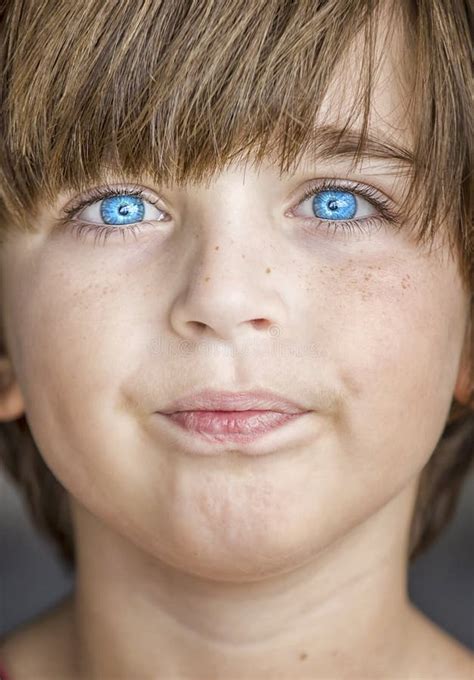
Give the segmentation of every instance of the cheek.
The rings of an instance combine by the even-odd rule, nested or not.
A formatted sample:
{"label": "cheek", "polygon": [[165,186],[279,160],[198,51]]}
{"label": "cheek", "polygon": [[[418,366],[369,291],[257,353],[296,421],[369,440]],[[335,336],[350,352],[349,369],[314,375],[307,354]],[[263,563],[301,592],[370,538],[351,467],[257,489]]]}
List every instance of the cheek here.
{"label": "cheek", "polygon": [[382,477],[390,484],[399,485],[422,468],[432,453],[442,433],[451,403],[464,331],[464,295],[460,283],[450,268],[440,269],[427,261],[408,256],[395,266],[388,259],[357,260],[320,269],[313,289],[319,293],[311,296],[312,328],[308,327],[313,344],[321,350],[312,368],[316,383],[325,375],[329,384],[339,385],[341,396],[337,428],[338,446],[348,465],[347,472],[361,474],[361,482],[375,484]]}
{"label": "cheek", "polygon": [[126,277],[94,276],[92,272],[76,275],[62,266],[60,258],[42,257],[41,267],[19,267],[9,272],[10,294],[6,299],[6,312],[9,347],[25,401],[27,419],[36,442],[44,458],[65,485],[77,490],[103,467],[106,475],[111,469],[110,451],[104,449],[113,427],[117,440],[131,436],[130,421],[117,416],[122,385],[127,382],[128,374],[133,368],[133,358],[143,353],[143,325],[137,321],[140,311],[140,295],[128,286]]}

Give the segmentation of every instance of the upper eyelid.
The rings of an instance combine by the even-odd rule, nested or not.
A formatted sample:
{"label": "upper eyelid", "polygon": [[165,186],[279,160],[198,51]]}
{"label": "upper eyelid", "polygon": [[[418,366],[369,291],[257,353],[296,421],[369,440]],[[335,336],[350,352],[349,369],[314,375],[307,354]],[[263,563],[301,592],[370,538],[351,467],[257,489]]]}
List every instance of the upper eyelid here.
{"label": "upper eyelid", "polygon": [[322,178],[320,179],[310,180],[307,187],[303,192],[303,201],[313,193],[320,191],[331,190],[343,190],[354,193],[367,199],[371,197],[375,199],[384,199],[384,193],[373,187],[356,181],[354,182],[330,178]]}
{"label": "upper eyelid", "polygon": [[285,215],[294,216],[294,211],[314,194],[320,191],[333,189],[345,190],[354,193],[370,203],[384,216],[395,221],[399,221],[399,212],[393,200],[386,193],[381,191],[372,185],[366,184],[359,181],[342,179],[329,177],[309,180],[305,189],[303,189],[301,199],[294,197],[289,207],[285,210]]}
{"label": "upper eyelid", "polygon": [[[292,193],[289,200],[284,202],[289,206],[284,208],[284,215],[290,214],[314,193],[332,188],[351,191],[373,204],[378,209],[383,206],[387,212],[395,213],[396,211],[392,208],[393,202],[385,193],[370,185],[366,185],[358,181],[349,180],[332,177],[322,177],[306,181],[306,188],[300,188]],[[138,195],[163,212],[169,212],[167,207],[157,207],[158,202],[164,203],[163,197],[142,185],[132,183],[128,184],[122,183],[115,184],[104,184],[89,190],[89,194],[84,194],[71,200],[62,208],[61,213],[66,217],[71,218],[83,209],[114,195]],[[154,198],[149,197],[154,193]]]}
{"label": "upper eyelid", "polygon": [[139,195],[145,200],[156,207],[157,203],[164,199],[155,194],[156,199],[150,199],[147,194],[155,193],[151,190],[140,185],[132,184],[128,185],[124,184],[105,184],[90,189],[88,194],[82,194],[78,197],[72,199],[61,209],[61,213],[66,217],[70,217],[76,214],[83,209],[113,195]]}

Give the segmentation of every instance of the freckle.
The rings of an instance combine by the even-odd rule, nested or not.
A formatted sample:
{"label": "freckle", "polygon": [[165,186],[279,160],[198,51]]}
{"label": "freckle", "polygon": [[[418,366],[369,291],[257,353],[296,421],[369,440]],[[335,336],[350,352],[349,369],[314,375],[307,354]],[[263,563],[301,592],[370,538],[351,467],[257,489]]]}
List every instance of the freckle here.
{"label": "freckle", "polygon": [[267,267],[266,272],[267,273],[271,273],[271,268]]}
{"label": "freckle", "polygon": [[245,259],[245,254],[242,254],[242,258]]}
{"label": "freckle", "polygon": [[210,279],[210,277],[206,277],[205,282],[208,282]]}
{"label": "freckle", "polygon": [[403,289],[411,288],[410,287],[410,283],[409,281],[410,277],[411,276],[407,275],[402,279],[401,285],[402,284]]}
{"label": "freckle", "polygon": [[215,246],[215,249],[216,251],[219,250],[219,246]]}
{"label": "freckle", "polygon": [[307,657],[308,656],[306,652],[302,652],[301,654],[300,652],[300,660],[305,660]]}

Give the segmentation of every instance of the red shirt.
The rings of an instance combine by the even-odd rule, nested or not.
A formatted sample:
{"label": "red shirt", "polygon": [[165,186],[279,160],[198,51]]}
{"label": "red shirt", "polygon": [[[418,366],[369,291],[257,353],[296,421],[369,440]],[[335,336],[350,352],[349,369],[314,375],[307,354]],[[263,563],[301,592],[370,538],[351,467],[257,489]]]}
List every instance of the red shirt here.
{"label": "red shirt", "polygon": [[0,680],[11,680],[10,676],[9,676],[3,668],[0,662]]}

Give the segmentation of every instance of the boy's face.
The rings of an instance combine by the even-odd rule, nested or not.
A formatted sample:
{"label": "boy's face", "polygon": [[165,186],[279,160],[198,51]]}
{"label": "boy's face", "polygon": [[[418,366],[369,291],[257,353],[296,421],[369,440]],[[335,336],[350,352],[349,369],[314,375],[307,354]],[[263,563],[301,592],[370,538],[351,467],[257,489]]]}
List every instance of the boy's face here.
{"label": "boy's face", "polygon": [[[302,199],[312,180],[337,179],[349,186],[374,187],[380,196],[400,205],[404,180],[387,160],[367,160],[352,174],[345,159],[312,161],[306,157],[293,174],[280,176],[270,161],[259,168],[234,164],[208,184],[165,189],[141,180],[150,200],[162,198],[158,206],[171,218],[146,224],[137,236],[113,234],[95,246],[93,231],[78,239],[69,228],[56,229],[52,222],[72,195],[58,197],[58,204],[43,211],[36,233],[13,236],[2,251],[3,316],[8,345],[31,430],[45,461],[73,497],[95,516],[151,554],[188,571],[212,577],[243,580],[296,567],[377,512],[420,473],[441,435],[460,373],[460,359],[468,315],[468,299],[456,265],[441,240],[430,252],[417,247],[407,228],[397,232],[363,196],[354,223],[372,218],[365,231],[335,232],[314,216],[312,199]],[[271,389],[303,405],[310,413],[242,448],[234,444],[218,445],[185,436],[155,413],[177,398],[203,388],[230,390]],[[371,130],[405,145],[409,136],[403,124],[403,100],[392,75],[393,64],[384,63],[375,88]],[[334,85],[323,108],[328,122],[338,124],[337,116],[351,100],[354,80],[344,89]],[[88,221],[103,225],[97,205],[86,209]],[[252,449],[268,455],[243,455]]]}

